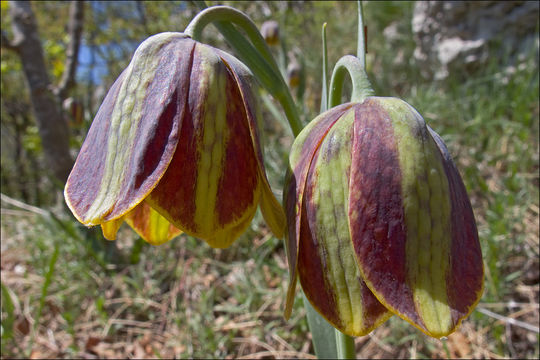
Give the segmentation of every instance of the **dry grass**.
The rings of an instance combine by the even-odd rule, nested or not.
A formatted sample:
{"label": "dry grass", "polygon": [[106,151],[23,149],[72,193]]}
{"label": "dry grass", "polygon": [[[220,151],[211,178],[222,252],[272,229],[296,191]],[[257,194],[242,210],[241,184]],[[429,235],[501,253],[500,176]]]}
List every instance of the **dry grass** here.
{"label": "dry grass", "polygon": [[[2,203],[2,244],[1,281],[13,302],[13,312],[9,314],[2,308],[3,325],[10,315],[13,319],[12,339],[3,339],[2,357],[59,358],[180,358],[205,357],[228,358],[314,358],[301,304],[297,301],[293,317],[288,323],[283,320],[282,311],[287,272],[283,247],[261,227],[252,245],[245,236],[230,250],[212,250],[196,240],[182,236],[160,247],[143,246],[140,261],[135,265],[120,261],[99,266],[84,253],[82,244],[72,244],[60,250],[41,317],[36,318],[46,276],[35,257],[48,258],[56,244],[62,246],[63,236],[50,236],[60,230],[37,213]],[[481,302],[476,312],[453,334],[443,341],[428,338],[400,319],[394,317],[368,336],[355,339],[358,358],[502,358],[506,357],[533,358],[538,352],[538,330],[534,331],[539,321],[538,288],[538,258],[509,260],[525,269],[525,276],[516,279],[506,296],[511,301],[495,303]],[[121,258],[125,260],[135,241],[130,229],[123,229],[119,241]],[[248,260],[238,258],[247,246],[250,253],[266,253],[260,258],[255,256]],[[31,246],[33,240],[39,243],[45,241],[43,253]],[[497,318],[483,315],[491,312],[498,314]]]}

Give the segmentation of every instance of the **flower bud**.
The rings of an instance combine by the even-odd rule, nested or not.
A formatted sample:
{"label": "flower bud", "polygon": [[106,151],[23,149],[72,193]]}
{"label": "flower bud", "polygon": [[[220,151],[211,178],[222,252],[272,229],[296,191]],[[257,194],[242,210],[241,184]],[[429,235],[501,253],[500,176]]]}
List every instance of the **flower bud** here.
{"label": "flower bud", "polygon": [[269,46],[274,46],[278,44],[279,44],[279,26],[277,22],[273,20],[268,20],[263,23],[261,27],[261,34]]}
{"label": "flower bud", "polygon": [[362,103],[343,104],[320,115],[303,130],[294,142],[290,156],[291,172],[287,180],[284,198],[288,220],[287,247],[291,278],[285,315],[290,313],[297,275],[308,300],[327,320],[344,333],[355,336],[366,334],[389,317],[393,313],[406,320],[430,336],[441,337],[453,332],[462,320],[468,316],[480,298],[483,288],[483,268],[481,251],[474,216],[464,185],[443,141],[424,121],[417,111],[404,101],[395,98],[369,97]]}
{"label": "flower bud", "polygon": [[78,220],[87,225],[101,225],[107,238],[114,239],[116,231],[124,219],[150,243],[162,243],[181,231],[205,240],[213,247],[227,247],[244,232],[251,221],[259,203],[264,217],[275,235],[280,237],[284,227],[284,215],[269,186],[265,173],[256,119],[261,116],[258,106],[254,79],[246,66],[229,54],[195,41],[182,33],[161,33],[149,38],[139,46],[130,64],[118,78],[105,98],[96,116],[66,184],[65,193],[66,202]]}
{"label": "flower bud", "polygon": [[288,84],[291,89],[294,89],[298,87],[300,83],[301,69],[300,64],[296,61],[292,61],[287,67],[287,80]]}
{"label": "flower bud", "polygon": [[84,118],[84,111],[82,103],[72,97],[70,97],[63,100],[62,107],[68,117],[68,123],[72,126],[76,127],[80,126],[83,122]]}

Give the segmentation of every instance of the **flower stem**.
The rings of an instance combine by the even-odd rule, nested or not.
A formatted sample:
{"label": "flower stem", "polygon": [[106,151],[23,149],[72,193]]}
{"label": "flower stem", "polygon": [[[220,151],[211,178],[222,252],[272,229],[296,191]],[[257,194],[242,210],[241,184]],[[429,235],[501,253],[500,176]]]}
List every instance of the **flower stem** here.
{"label": "flower stem", "polygon": [[[226,6],[216,6],[202,10],[190,23],[184,33],[195,40],[200,41],[204,27],[210,23],[214,24],[237,53],[241,59],[253,72],[255,76],[266,89],[279,101],[282,106],[294,136],[299,134],[303,126],[293,99],[277,65],[266,43],[253,22],[243,13],[233,8]],[[235,24],[244,31],[249,41],[231,24]],[[200,7],[204,6],[202,2],[197,2]]]}
{"label": "flower stem", "polygon": [[228,6],[215,6],[206,9],[197,14],[192,20],[184,32],[187,35],[198,41],[201,41],[203,28],[210,23],[214,22],[227,21],[235,24],[245,31],[246,34],[253,45],[263,57],[274,69],[280,71],[264,39],[260,34],[256,26],[249,17],[240,11]]}
{"label": "flower stem", "polygon": [[329,109],[342,103],[341,102],[343,83],[345,79],[345,74],[348,73],[352,82],[352,89],[351,102],[362,102],[369,96],[375,95],[361,61],[357,57],[350,55],[346,55],[338,60],[334,68],[330,84],[329,105]]}
{"label": "flower stem", "polygon": [[357,0],[358,10],[357,56],[348,55],[341,58],[335,65],[330,85],[330,90],[328,108],[341,104],[342,90],[346,72],[348,72],[352,82],[353,88],[351,96],[351,102],[363,102],[367,97],[375,95],[366,72],[366,52],[364,28],[362,1]]}

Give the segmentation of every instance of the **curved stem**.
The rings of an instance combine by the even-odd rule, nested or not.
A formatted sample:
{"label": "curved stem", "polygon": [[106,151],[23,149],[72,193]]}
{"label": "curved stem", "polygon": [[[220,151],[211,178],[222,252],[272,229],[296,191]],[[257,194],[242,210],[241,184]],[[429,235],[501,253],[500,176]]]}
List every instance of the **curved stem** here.
{"label": "curved stem", "polygon": [[210,23],[220,21],[226,21],[234,23],[244,30],[249,39],[254,46],[271,66],[275,69],[280,71],[264,39],[259,32],[257,27],[246,14],[229,6],[215,6],[205,9],[196,15],[189,24],[184,33],[195,40],[200,41],[204,27]]}
{"label": "curved stem", "polygon": [[[303,127],[293,99],[276,63],[266,43],[253,22],[243,13],[233,8],[226,6],[214,6],[201,11],[190,23],[184,33],[195,40],[200,41],[204,27],[210,23],[215,23],[216,26],[250,69],[261,83],[281,104],[288,120],[294,136],[298,135]],[[247,42],[230,23],[234,23],[244,31],[251,43]]]}
{"label": "curved stem", "polygon": [[327,107],[331,108],[337,105],[341,104],[342,90],[345,74],[348,73],[351,79],[353,88],[351,98],[351,102],[362,102],[369,96],[375,95],[364,68],[357,57],[351,55],[347,55],[339,59],[334,68],[330,84],[329,106]]}

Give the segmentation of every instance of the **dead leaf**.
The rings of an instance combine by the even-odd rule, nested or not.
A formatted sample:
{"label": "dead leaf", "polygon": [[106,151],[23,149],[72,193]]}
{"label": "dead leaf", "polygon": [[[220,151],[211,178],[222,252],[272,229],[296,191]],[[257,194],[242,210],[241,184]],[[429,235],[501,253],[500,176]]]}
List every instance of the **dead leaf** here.
{"label": "dead leaf", "polygon": [[85,344],[85,350],[88,351],[93,351],[93,348],[99,344],[101,340],[100,338],[92,336],[89,336],[86,341]]}
{"label": "dead leaf", "polygon": [[29,334],[30,330],[30,324],[28,320],[24,316],[20,316],[15,322],[15,328],[21,335],[25,336]]}

